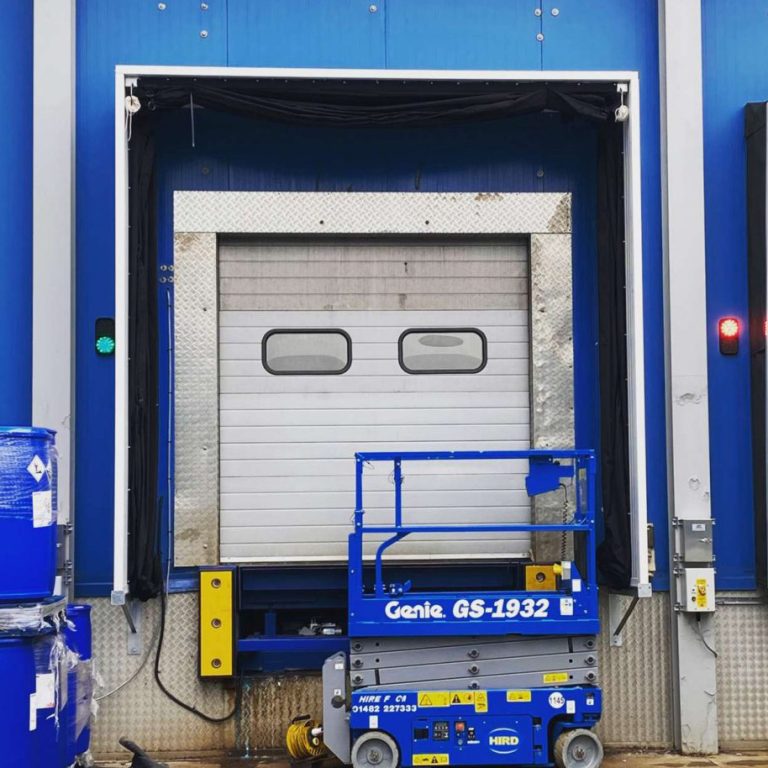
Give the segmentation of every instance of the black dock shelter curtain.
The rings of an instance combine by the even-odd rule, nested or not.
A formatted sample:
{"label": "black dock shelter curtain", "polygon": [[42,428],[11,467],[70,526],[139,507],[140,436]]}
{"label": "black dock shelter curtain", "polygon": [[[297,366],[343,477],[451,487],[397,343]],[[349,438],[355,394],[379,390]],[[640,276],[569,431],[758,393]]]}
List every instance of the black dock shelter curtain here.
{"label": "black dock shelter curtain", "polygon": [[747,250],[750,368],[751,417],[756,563],[759,583],[765,587],[768,566],[766,548],[766,365],[766,259],[768,255],[766,236],[766,115],[768,104],[761,102],[747,104],[745,110],[745,130],[747,174]]}
{"label": "black dock shelter curtain", "polygon": [[141,123],[133,126],[129,156],[129,362],[129,427],[128,570],[129,592],[132,597],[143,600],[157,596],[162,586],[162,572],[159,542],[158,485],[158,319],[156,285],[156,205],[154,140],[148,125]]}
{"label": "black dock shelter curtain", "polygon": [[613,120],[618,100],[615,83],[518,83],[495,81],[366,81],[141,77],[134,91],[143,105],[134,118],[129,154],[132,178],[131,193],[131,310],[142,314],[141,321],[132,315],[129,326],[131,336],[130,413],[131,424],[129,532],[129,574],[131,594],[144,599],[157,595],[161,588],[156,467],[159,448],[157,437],[157,315],[154,289],[156,253],[152,118],[158,111],[199,107],[254,119],[344,128],[425,127],[459,122],[502,119],[548,111],[560,113],[566,119],[586,120],[600,126],[598,226],[602,494],[606,537],[599,551],[599,565],[605,584],[620,588],[628,586],[631,572],[629,521],[623,219],[622,126]]}
{"label": "black dock shelter curtain", "polygon": [[623,138],[615,123],[606,123],[601,129],[598,159],[597,190],[597,241],[599,317],[601,482],[604,522],[604,538],[598,549],[598,562],[603,583],[618,590],[630,586],[632,559],[629,485],[627,360],[626,351],[626,310],[625,283]]}

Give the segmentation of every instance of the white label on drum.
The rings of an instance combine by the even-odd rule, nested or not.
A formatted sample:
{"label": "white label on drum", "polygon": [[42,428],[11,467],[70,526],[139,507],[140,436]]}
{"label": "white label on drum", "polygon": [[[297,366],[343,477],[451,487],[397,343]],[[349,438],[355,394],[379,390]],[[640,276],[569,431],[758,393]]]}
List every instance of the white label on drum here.
{"label": "white label on drum", "polygon": [[37,715],[36,694],[31,692],[29,699],[29,731],[35,731],[37,726]]}
{"label": "white label on drum", "polygon": [[46,467],[41,458],[36,454],[26,469],[34,479],[39,483],[46,471]]}
{"label": "white label on drum", "polygon": [[55,707],[56,701],[56,693],[55,676],[53,672],[47,673],[38,673],[36,676],[36,689],[35,696],[37,709],[51,709]]}
{"label": "white label on drum", "polygon": [[53,517],[52,500],[52,492],[49,490],[45,491],[32,492],[33,522],[33,526],[37,528],[52,525],[54,521]]}

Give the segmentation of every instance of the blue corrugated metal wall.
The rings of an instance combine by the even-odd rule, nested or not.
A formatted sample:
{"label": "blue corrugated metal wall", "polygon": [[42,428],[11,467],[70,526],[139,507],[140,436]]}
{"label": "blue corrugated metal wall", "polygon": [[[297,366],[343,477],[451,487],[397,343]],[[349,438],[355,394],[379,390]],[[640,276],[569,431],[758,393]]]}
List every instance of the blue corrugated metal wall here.
{"label": "blue corrugated metal wall", "polygon": [[[737,357],[722,357],[717,350],[716,324],[719,317],[731,315],[747,320],[746,231],[746,176],[743,108],[747,102],[768,100],[768,68],[765,63],[765,46],[768,39],[768,5],[762,0],[703,0],[704,109],[706,234],[708,313],[710,323],[709,380],[713,511],[717,521],[715,540],[719,577],[727,583],[740,584],[753,581],[755,564],[752,530],[751,456],[749,414],[748,345],[742,344]],[[728,572],[722,573],[722,561],[728,562]]]}
{"label": "blue corrugated metal wall", "polygon": [[0,424],[28,425],[31,419],[32,277],[32,38],[33,18],[31,0],[7,0],[3,4],[3,22],[0,26],[0,69],[4,74],[3,94],[6,107],[2,141],[0,145],[0,201],[0,244],[0,306],[3,312],[0,327]]}
{"label": "blue corrugated metal wall", "polygon": [[[641,76],[643,136],[643,221],[645,285],[649,514],[657,529],[658,587],[667,584],[666,495],[659,158],[657,3],[645,0],[542,0],[540,17],[533,13],[536,3],[505,0],[438,2],[434,0],[380,0],[374,14],[363,0],[208,0],[206,12],[197,3],[168,0],[165,12],[152,0],[121,0],[120,4],[78,0],[77,210],[78,214],[77,338],[89,339],[96,316],[113,314],[113,65],[120,63],[255,66],[481,69],[637,69]],[[221,189],[414,189],[415,170],[420,172],[422,189],[574,190],[577,258],[585,260],[575,279],[580,303],[576,343],[584,363],[577,372],[577,428],[582,445],[595,439],[594,312],[586,307],[594,289],[591,261],[582,255],[592,253],[593,138],[587,132],[564,127],[554,118],[446,129],[436,140],[418,134],[338,133],[250,124],[242,130],[237,120],[211,115],[198,117],[196,150],[190,147],[188,120],[168,117],[163,126],[161,177],[161,260],[169,260],[169,195],[172,188]],[[108,592],[111,557],[112,477],[111,473],[113,361],[95,358],[89,343],[79,345],[77,361],[77,583],[82,595]],[[716,360],[712,349],[713,401],[727,389],[745,393],[736,420],[712,408],[713,434],[729,446],[729,464],[720,463],[720,446],[713,442],[713,492],[718,525],[718,575],[721,587],[750,587],[753,582],[750,548],[751,483],[744,465],[750,445],[746,418],[746,359]],[[732,300],[744,311],[744,273],[725,264],[709,272],[712,318]],[[734,214],[727,239],[731,247],[744,234]],[[708,201],[711,205],[711,152],[708,148]],[[713,1],[707,9],[706,30],[712,29]],[[709,208],[708,231],[718,224]],[[735,4],[757,9],[757,1]],[[727,144],[732,148],[737,140],[731,131]]]}

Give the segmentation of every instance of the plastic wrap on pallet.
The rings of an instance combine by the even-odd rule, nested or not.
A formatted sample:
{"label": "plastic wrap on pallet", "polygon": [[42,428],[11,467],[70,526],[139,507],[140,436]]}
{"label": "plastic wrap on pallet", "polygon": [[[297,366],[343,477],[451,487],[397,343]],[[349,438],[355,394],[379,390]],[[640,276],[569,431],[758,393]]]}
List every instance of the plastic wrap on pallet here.
{"label": "plastic wrap on pallet", "polygon": [[16,605],[0,607],[0,634],[6,633],[19,634],[33,634],[42,632],[46,630],[57,632],[68,623],[65,614],[65,602],[63,598],[54,602],[42,603],[20,606]]}
{"label": "plastic wrap on pallet", "polygon": [[0,430],[0,517],[31,520],[34,527],[54,526],[57,519],[56,476],[58,459],[52,431],[38,429]]}
{"label": "plastic wrap on pallet", "polygon": [[84,660],[80,659],[77,668],[77,698],[75,720],[75,734],[77,738],[90,723],[91,718],[93,714],[93,708],[96,703],[93,697],[93,692],[94,688],[93,681],[93,666],[91,660]]}
{"label": "plastic wrap on pallet", "polygon": [[60,715],[67,701],[67,687],[68,651],[61,635],[57,634],[48,636],[41,642],[37,643],[34,648],[36,677],[36,688],[34,696],[34,705],[39,714],[42,710],[44,721],[53,721],[57,731],[59,727]]}

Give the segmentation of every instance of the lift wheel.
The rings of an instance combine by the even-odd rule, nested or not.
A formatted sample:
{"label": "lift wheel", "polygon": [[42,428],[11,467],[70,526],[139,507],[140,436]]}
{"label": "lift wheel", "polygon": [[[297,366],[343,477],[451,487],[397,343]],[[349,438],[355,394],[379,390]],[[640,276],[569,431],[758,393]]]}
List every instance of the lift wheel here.
{"label": "lift wheel", "polygon": [[397,768],[400,759],[399,752],[396,742],[387,734],[379,731],[371,731],[359,737],[353,745],[351,756],[353,768]]}
{"label": "lift wheel", "polygon": [[565,730],[556,740],[554,748],[554,760],[557,768],[600,768],[604,755],[603,746],[598,738],[592,731],[584,729]]}

